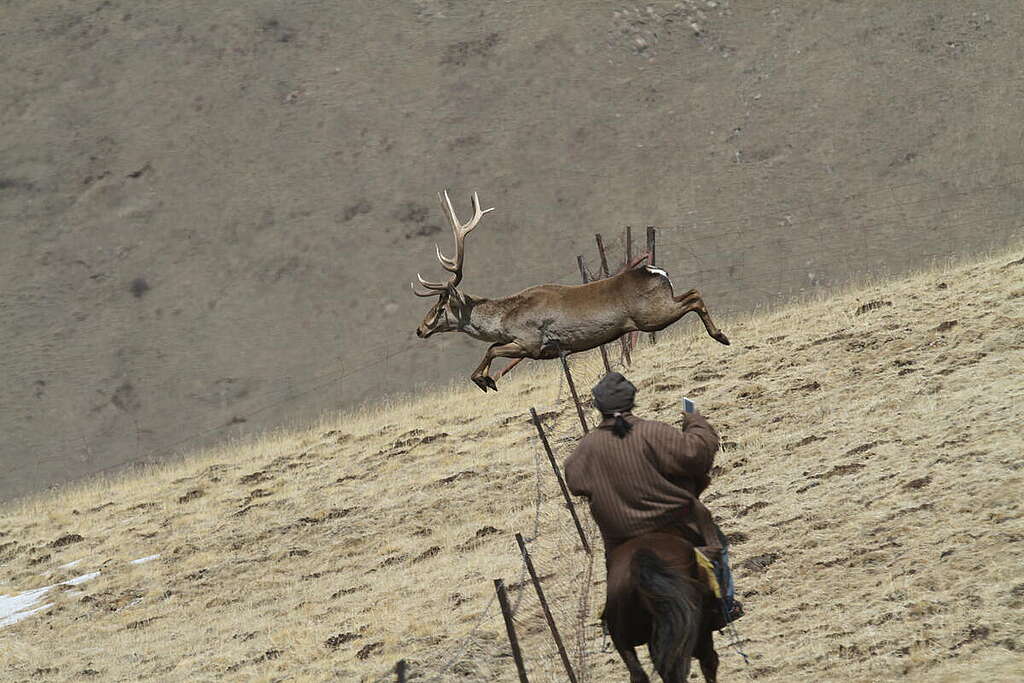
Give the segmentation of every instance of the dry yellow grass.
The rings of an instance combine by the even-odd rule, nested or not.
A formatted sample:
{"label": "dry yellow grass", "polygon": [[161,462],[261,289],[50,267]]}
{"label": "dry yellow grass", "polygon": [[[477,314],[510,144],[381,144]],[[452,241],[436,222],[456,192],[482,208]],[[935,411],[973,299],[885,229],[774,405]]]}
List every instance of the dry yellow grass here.
{"label": "dry yellow grass", "polygon": [[[483,395],[468,383],[364,413],[324,418],[316,427],[201,453],[182,463],[23,500],[0,511],[0,594],[10,595],[99,570],[101,575],[76,587],[57,587],[41,602],[54,605],[0,631],[0,679],[62,680],[87,675],[99,680],[374,680],[405,656],[414,678],[450,680],[516,680],[490,579],[514,583],[523,576],[513,533],[536,534],[531,549],[575,658],[584,637],[588,680],[623,680],[625,672],[614,653],[601,652],[594,620],[603,597],[601,561],[596,561],[583,632],[574,619],[588,568],[527,415],[530,405],[543,412],[560,459],[569,453],[580,429],[555,362],[518,370],[497,394]],[[1024,249],[741,319],[719,321],[735,343],[723,348],[692,328],[637,352],[629,376],[639,385],[638,414],[675,422],[679,395],[693,395],[727,441],[707,501],[733,537],[737,584],[749,613],[739,624],[749,668],[719,640],[723,681],[750,676],[766,680],[1013,680],[1024,671],[1024,559],[1020,425],[1024,423]],[[532,680],[562,679],[535,597],[523,591],[517,621]],[[601,372],[595,352],[575,360],[573,368],[584,393]],[[141,565],[130,560],[158,553],[160,558]],[[856,314],[869,301],[889,302]]]}

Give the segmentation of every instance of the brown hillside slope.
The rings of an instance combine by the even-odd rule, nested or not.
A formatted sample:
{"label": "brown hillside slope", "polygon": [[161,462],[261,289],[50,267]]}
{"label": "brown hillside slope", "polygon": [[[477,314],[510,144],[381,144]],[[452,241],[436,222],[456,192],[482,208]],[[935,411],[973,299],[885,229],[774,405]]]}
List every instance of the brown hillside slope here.
{"label": "brown hillside slope", "polygon": [[[522,372],[494,396],[460,388],[358,416],[334,416],[312,429],[202,454],[189,462],[9,506],[0,517],[0,593],[9,595],[98,571],[93,579],[52,590],[39,604],[52,606],[0,630],[0,665],[5,679],[66,680],[90,670],[101,680],[163,679],[376,680],[401,656],[425,679],[515,680],[501,621],[491,600],[493,577],[514,585],[522,575],[513,532],[535,537],[530,547],[577,665],[585,662],[590,681],[621,680],[625,674],[614,653],[604,653],[593,623],[603,595],[597,560],[582,632],[574,622],[588,568],[526,415],[533,405],[544,415],[560,459],[567,455],[580,428],[552,363]],[[675,421],[679,394],[694,396],[728,441],[707,499],[733,540],[738,586],[749,611],[740,624],[753,675],[763,680],[886,680],[909,674],[913,680],[1008,680],[1024,665],[1024,526],[1021,521],[1021,426],[1024,414],[1024,248],[978,263],[951,267],[742,320],[721,321],[735,345],[724,348],[695,333],[665,338],[638,353],[629,374],[640,386],[638,413]],[[531,680],[559,679],[559,667],[532,592],[512,590]],[[724,681],[743,676],[741,662],[720,638]],[[591,353],[574,364],[581,386],[588,387],[600,371]],[[137,565],[130,561],[159,553],[160,558]]]}
{"label": "brown hillside slope", "polygon": [[901,273],[925,265],[934,252],[957,253],[1010,243],[1024,209],[1024,117],[1020,116],[1024,2],[979,0],[880,2],[649,0],[639,3],[441,0],[208,0],[9,0],[0,4],[0,381],[5,390],[0,412],[0,500],[140,460],[151,461],[289,424],[425,384],[465,378],[482,356],[480,344],[460,334],[418,341],[413,331],[428,307],[408,290],[415,273],[441,278],[433,244],[451,250],[449,231],[434,194],[446,186],[463,216],[472,190],[494,211],[468,241],[465,289],[479,296],[503,296],[545,281],[577,283],[576,254],[597,265],[593,234],[601,231],[615,260],[623,227],[659,226],[658,262],[676,277],[698,283],[716,312],[743,311],[806,287],[829,289],[873,268]]}

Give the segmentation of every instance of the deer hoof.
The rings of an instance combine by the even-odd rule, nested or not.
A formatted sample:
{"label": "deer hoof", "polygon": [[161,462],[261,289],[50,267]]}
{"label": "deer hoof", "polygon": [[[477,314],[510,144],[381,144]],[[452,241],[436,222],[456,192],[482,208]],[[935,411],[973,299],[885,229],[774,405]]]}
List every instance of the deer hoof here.
{"label": "deer hoof", "polygon": [[488,388],[486,380],[484,377],[471,377],[471,379],[480,389],[486,393]]}
{"label": "deer hoof", "polygon": [[482,379],[484,379],[488,387],[494,391],[498,390],[496,386],[495,380],[489,376],[487,376]]}
{"label": "deer hoof", "polygon": [[724,345],[730,345],[730,341],[726,335],[720,331],[717,334],[713,335],[713,338]]}

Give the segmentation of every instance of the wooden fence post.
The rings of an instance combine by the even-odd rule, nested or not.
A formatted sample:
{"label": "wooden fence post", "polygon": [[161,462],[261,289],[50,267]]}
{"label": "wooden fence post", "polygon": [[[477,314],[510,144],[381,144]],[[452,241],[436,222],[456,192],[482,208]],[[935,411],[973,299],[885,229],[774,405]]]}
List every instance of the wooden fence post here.
{"label": "wooden fence post", "polygon": [[589,429],[587,423],[576,389],[567,361],[567,355],[565,351],[561,351],[560,356],[563,368],[578,415],[584,434],[589,434]]}
{"label": "wooden fence post", "polygon": [[[625,229],[625,264],[631,263],[633,255],[632,236],[631,226],[627,225]],[[628,345],[631,350],[635,348],[638,338],[638,332],[633,332],[628,335],[629,341]],[[631,357],[628,362],[631,364]]]}
{"label": "wooden fence post", "polygon": [[601,268],[601,273],[603,278],[607,278],[610,274],[608,266],[606,254],[601,234],[597,233],[595,237],[599,253]]}
{"label": "wooden fence post", "polygon": [[[647,243],[647,250],[649,254],[649,265],[656,266],[656,243],[655,226],[647,226],[647,231],[646,235]],[[656,332],[650,332],[650,339],[652,344],[656,343]]]}
{"label": "wooden fence post", "polygon": [[530,410],[532,420],[537,430],[542,443],[552,467],[566,503],[566,506],[569,510],[580,537],[583,548],[590,555],[592,551],[582,527],[571,496],[558,465],[535,408],[531,407]]}
{"label": "wooden fence post", "polygon": [[[582,255],[578,255],[577,260],[582,282],[583,284],[587,284],[589,280],[584,264]],[[609,359],[604,345],[601,345],[599,348],[603,363],[607,374],[611,372]]]}
{"label": "wooden fence post", "polygon": [[[602,236],[599,232],[595,237],[599,253],[601,266],[601,274],[603,278],[608,278],[610,275],[607,258]],[[622,351],[623,358],[625,361],[626,365],[631,365],[631,360],[629,348],[628,334],[620,337],[619,340]],[[611,372],[610,366],[607,360],[607,356],[602,345],[602,352],[605,358],[606,372]]]}
{"label": "wooden fence post", "polygon": [[528,679],[526,673],[513,621],[506,590],[502,578],[494,579],[495,588],[504,619],[513,657],[517,668],[519,679],[521,683],[528,683]]}
{"label": "wooden fence post", "polygon": [[542,608],[570,683],[576,683],[577,680],[545,597],[536,572],[521,533],[515,533],[516,539]]}

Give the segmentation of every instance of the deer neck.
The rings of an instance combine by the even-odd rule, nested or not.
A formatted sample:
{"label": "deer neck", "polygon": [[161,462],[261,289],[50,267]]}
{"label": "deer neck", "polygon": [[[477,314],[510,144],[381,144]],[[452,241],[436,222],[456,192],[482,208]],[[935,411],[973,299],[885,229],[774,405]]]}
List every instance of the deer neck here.
{"label": "deer neck", "polygon": [[458,330],[483,341],[507,343],[511,340],[505,332],[501,322],[503,312],[497,302],[489,299],[463,294],[464,304]]}

